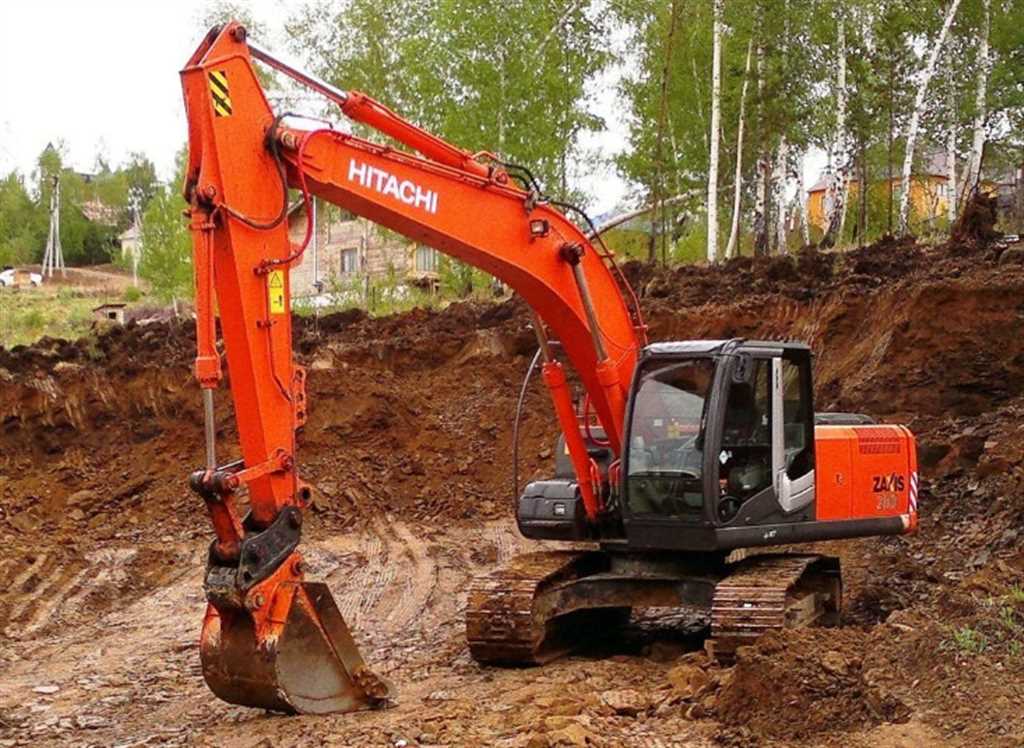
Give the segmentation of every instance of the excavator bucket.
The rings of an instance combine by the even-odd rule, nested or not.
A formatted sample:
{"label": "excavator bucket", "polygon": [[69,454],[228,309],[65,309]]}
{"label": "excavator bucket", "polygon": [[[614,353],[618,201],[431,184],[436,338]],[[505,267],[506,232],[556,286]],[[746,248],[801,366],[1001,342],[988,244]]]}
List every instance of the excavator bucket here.
{"label": "excavator bucket", "polygon": [[204,680],[218,697],[230,703],[284,712],[321,714],[346,712],[386,707],[394,700],[394,689],[389,682],[373,673],[364,663],[351,634],[327,586],[323,583],[299,582],[286,598],[286,610],[273,612],[269,620],[270,630],[258,633],[261,626],[246,609],[230,609],[221,614],[212,604],[208,606],[201,638],[201,657]]}

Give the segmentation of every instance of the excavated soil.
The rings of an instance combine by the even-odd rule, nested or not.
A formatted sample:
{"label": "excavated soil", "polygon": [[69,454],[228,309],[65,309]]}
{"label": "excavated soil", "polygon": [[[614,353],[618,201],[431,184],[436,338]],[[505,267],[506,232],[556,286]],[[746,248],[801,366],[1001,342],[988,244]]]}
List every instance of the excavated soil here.
{"label": "excavated soil", "polygon": [[[641,746],[762,745],[818,746],[1024,745],[1024,552],[1024,251],[964,243],[934,248],[889,240],[850,254],[807,254],[666,271],[630,266],[654,340],[736,336],[803,339],[815,349],[818,408],[852,410],[907,424],[918,434],[923,474],[920,532],[914,536],[821,544],[842,558],[847,586],[843,627],[785,632],[740,651],[736,665],[725,670],[706,661],[690,615],[639,615],[623,633],[573,657],[530,670],[482,668],[470,659],[463,640],[464,592],[469,578],[536,544],[517,537],[511,516],[511,420],[534,343],[522,303],[466,304],[372,320],[357,312],[297,321],[296,349],[309,370],[310,420],[299,442],[303,475],[316,489],[304,542],[313,576],[329,583],[368,660],[399,685],[398,705],[388,711],[330,717],[282,717],[219,703],[201,682],[196,640],[204,603],[200,578],[210,532],[201,503],[185,488],[185,477],[203,458],[200,402],[189,372],[194,330],[178,322],[116,328],[77,342],[46,340],[0,353],[0,746],[43,745]],[[549,472],[554,426],[545,394],[535,385],[528,394],[521,447],[521,479]],[[230,458],[235,438],[228,397],[218,396],[220,457]]]}

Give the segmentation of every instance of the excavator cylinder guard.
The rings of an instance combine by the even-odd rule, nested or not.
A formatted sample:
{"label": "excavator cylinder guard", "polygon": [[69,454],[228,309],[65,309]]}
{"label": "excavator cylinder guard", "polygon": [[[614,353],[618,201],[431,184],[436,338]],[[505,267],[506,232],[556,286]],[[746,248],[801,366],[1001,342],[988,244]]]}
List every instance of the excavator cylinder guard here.
{"label": "excavator cylinder guard", "polygon": [[287,596],[287,608],[270,631],[258,634],[259,625],[250,611],[243,608],[220,611],[210,604],[204,620],[200,646],[203,675],[208,686],[220,698],[233,704],[291,713],[327,714],[382,708],[393,702],[395,694],[392,685],[367,667],[327,586],[322,583],[298,582]]}

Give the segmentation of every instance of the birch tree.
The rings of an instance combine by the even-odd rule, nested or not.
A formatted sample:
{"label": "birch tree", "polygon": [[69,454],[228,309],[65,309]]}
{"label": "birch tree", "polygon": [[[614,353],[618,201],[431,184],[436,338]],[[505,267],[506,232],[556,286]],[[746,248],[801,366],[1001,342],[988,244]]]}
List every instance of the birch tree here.
{"label": "birch tree", "polygon": [[775,217],[775,251],[780,254],[785,254],[787,250],[786,244],[787,236],[786,224],[787,218],[786,191],[787,193],[789,170],[788,166],[789,152],[789,145],[784,132],[781,137],[777,152],[773,197],[773,201],[776,206]]}
{"label": "birch tree", "polygon": [[732,217],[730,233],[725,253],[727,259],[734,257],[738,240],[742,186],[742,160],[745,119],[745,110],[753,48],[753,37],[748,43],[741,96],[737,132],[736,159],[734,181],[734,193]]}
{"label": "birch tree", "polygon": [[821,242],[822,247],[832,247],[842,235],[848,189],[849,150],[848,146],[849,140],[846,120],[847,98],[847,72],[845,18],[843,10],[839,8],[838,13],[836,37],[837,41],[836,118],[835,130],[830,157],[833,167],[830,174],[827,195],[828,212],[825,232]]}
{"label": "birch tree", "polygon": [[[658,234],[632,243],[621,251],[651,257],[650,248],[662,237],[666,258],[695,260],[707,258],[706,214],[710,141],[710,102],[714,21],[712,2],[685,4],[679,0],[674,3],[654,0],[625,0],[610,7],[614,19],[625,27],[624,58],[627,62],[618,90],[625,107],[628,147],[614,157],[619,172],[632,186],[631,200],[660,205],[652,214],[650,224]],[[719,131],[723,123],[736,121],[730,105],[739,98],[741,75],[722,69]],[[719,154],[719,171],[732,171],[731,151]],[[700,215],[701,232],[694,230],[698,224],[682,217]],[[679,200],[667,199],[666,195],[681,195]]]}
{"label": "birch tree", "polygon": [[590,82],[611,62],[604,16],[594,0],[560,0],[548,4],[523,0],[447,0],[443,3],[426,3],[415,0],[349,0],[343,3],[309,0],[294,13],[287,27],[293,49],[304,57],[314,73],[344,89],[364,90],[417,124],[471,151],[500,151],[508,160],[528,165],[547,190],[557,194],[566,182],[567,165],[587,157],[579,142],[586,132],[603,129],[604,123],[592,112]]}
{"label": "birch tree", "polygon": [[947,63],[948,84],[949,88],[947,114],[948,119],[947,126],[946,157],[947,179],[947,216],[950,226],[955,222],[957,215],[957,183],[956,160],[957,126],[956,96],[952,56]]}
{"label": "birch tree", "polygon": [[[790,173],[790,142],[786,138],[785,126],[787,122],[784,118],[781,123],[781,134],[775,159],[775,178],[773,182],[773,202],[775,206],[775,237],[774,241],[775,251],[780,254],[785,254],[785,224],[786,212],[785,195]],[[790,1],[782,0],[782,32],[779,44],[779,63],[782,85],[786,84],[793,64],[790,58]]]}
{"label": "birch tree", "polygon": [[986,135],[986,105],[988,80],[990,71],[989,48],[989,36],[991,23],[990,14],[990,0],[981,0],[982,8],[982,18],[978,32],[978,42],[975,103],[971,149],[969,153],[959,203],[963,204],[977,188],[980,179],[982,159]]}
{"label": "birch tree", "polygon": [[914,106],[908,127],[901,183],[902,187],[900,202],[899,233],[904,236],[909,233],[910,190],[914,154],[920,121],[924,108],[927,91],[935,70],[937,60],[954,19],[961,0],[952,0],[937,38],[928,56],[922,79],[918,85]]}
{"label": "birch tree", "polygon": [[800,156],[798,167],[798,200],[799,204],[802,242],[805,247],[810,246],[810,225],[807,207],[807,192],[804,166],[806,159],[806,152]]}
{"label": "birch tree", "polygon": [[754,255],[767,255],[768,244],[767,219],[767,197],[770,166],[766,144],[764,86],[765,66],[763,45],[759,41],[756,50],[760,130],[759,135],[760,144],[755,169],[755,200],[753,220]]}
{"label": "birch tree", "polygon": [[720,128],[721,88],[721,47],[723,0],[713,0],[712,89],[711,100],[710,148],[708,182],[707,219],[707,261],[712,264],[717,260],[718,248],[718,212],[717,208],[718,172]]}

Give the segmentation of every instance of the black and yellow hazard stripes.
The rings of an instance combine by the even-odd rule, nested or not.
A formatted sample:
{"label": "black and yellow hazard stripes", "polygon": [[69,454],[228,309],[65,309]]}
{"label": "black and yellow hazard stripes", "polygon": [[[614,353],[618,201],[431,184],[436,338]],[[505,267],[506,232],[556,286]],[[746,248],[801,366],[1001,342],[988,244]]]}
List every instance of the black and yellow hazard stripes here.
{"label": "black and yellow hazard stripes", "polygon": [[232,107],[227,76],[225,71],[221,70],[211,70],[208,74],[214,112],[217,117],[227,117],[232,115]]}

